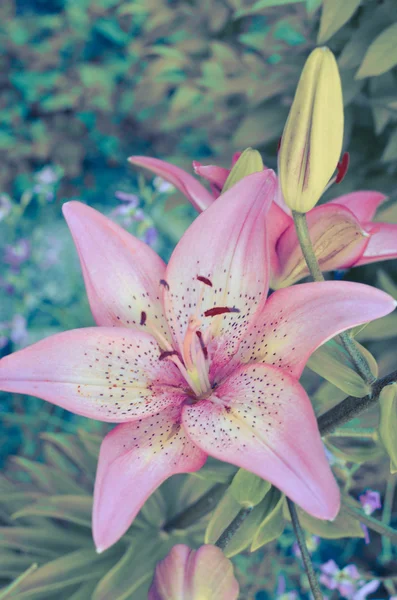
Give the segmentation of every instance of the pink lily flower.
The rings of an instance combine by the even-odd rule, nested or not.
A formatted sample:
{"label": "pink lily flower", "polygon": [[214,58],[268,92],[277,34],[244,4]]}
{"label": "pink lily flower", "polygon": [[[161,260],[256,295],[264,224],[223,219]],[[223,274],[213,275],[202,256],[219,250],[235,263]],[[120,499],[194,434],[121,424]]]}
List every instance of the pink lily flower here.
{"label": "pink lily flower", "polygon": [[321,344],[343,330],[380,317],[393,310],[395,303],[389,295],[368,286],[353,283],[333,282],[306,284],[273,293],[268,300],[268,267],[265,218],[277,187],[274,173],[268,170],[252,175],[237,184],[195,220],[178,243],[167,267],[152,249],[91,208],[77,202],[66,203],[63,209],[79,254],[91,308],[98,327],[75,330],[51,336],[0,361],[0,388],[6,391],[34,395],[81,415],[108,422],[121,423],[104,438],[100,453],[94,494],[93,533],[97,548],[102,551],[117,541],[126,531],[149,495],[170,475],[200,470],[208,455],[249,470],[272,483],[313,516],[333,520],[339,509],[339,491],[325,456],[310,400],[298,381],[309,355]]}
{"label": "pink lily flower", "polygon": [[[306,214],[312,241],[322,270],[327,271],[345,269],[374,262],[397,258],[397,224],[372,222],[379,204],[385,201],[386,196],[376,191],[360,191],[343,195],[325,204],[317,206]],[[270,262],[270,286],[274,289],[286,287],[306,277],[309,273],[301,251],[290,211],[285,204],[279,188],[268,213],[267,220]],[[204,166],[196,161],[193,162],[194,172],[210,182],[212,194],[192,176],[179,167],[157,159],[140,156],[132,156],[129,160],[132,164],[144,167],[166,179],[182,192],[198,211],[202,211],[209,207],[220,195],[230,170],[212,165]],[[234,161],[239,157],[236,153]]]}
{"label": "pink lily flower", "polygon": [[148,600],[237,600],[239,592],[239,585],[233,574],[233,566],[230,560],[226,558],[221,550],[215,546],[205,545],[195,551],[184,545],[180,544],[173,547],[169,554],[157,564],[154,579],[148,595]]}

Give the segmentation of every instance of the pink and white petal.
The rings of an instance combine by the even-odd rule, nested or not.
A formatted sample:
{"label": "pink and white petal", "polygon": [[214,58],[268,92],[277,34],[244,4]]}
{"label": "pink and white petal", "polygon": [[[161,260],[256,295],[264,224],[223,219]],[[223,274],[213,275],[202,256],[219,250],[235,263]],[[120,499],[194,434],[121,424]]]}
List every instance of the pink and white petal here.
{"label": "pink and white petal", "polygon": [[173,407],[136,422],[119,425],[105,437],[100,450],[94,493],[93,520],[93,536],[98,551],[103,551],[115,543],[127,530],[148,497],[156,490],[159,485],[173,474],[194,472],[202,467],[206,459],[206,454],[187,438],[180,422],[180,408]]}
{"label": "pink and white petal", "polygon": [[127,160],[132,164],[143,167],[147,169],[166,180],[176,187],[191,203],[200,213],[213,203],[214,199],[210,192],[197,180],[191,175],[179,167],[158,159],[142,156],[132,156]]}
{"label": "pink and white petal", "polygon": [[224,185],[228,177],[230,170],[225,168],[212,165],[203,165],[197,161],[193,161],[193,167],[196,174],[202,177],[208,181],[211,185],[212,192],[214,197],[218,198],[222,191]]}
{"label": "pink and white petal", "polygon": [[182,419],[188,435],[203,451],[216,458],[246,469],[269,481],[310,514],[321,519],[334,519],[339,510],[339,490],[327,461],[311,403],[305,391],[298,381],[280,369],[263,364],[251,364],[239,368],[215,390],[213,396],[194,405],[184,405],[182,412]]}
{"label": "pink and white petal", "polygon": [[[247,176],[219,198],[216,202],[195,220],[185,233],[172,254],[166,273],[169,290],[163,293],[167,317],[174,338],[183,354],[183,343],[189,319],[194,314],[201,323],[200,329],[213,363],[228,361],[258,309],[266,299],[269,273],[266,240],[265,215],[273,199],[275,188],[275,177],[273,171],[268,170]],[[221,307],[233,311],[215,316],[204,315],[206,311]]]}
{"label": "pink and white petal", "polygon": [[292,218],[280,208],[276,202],[272,202],[266,218],[266,222],[268,245],[270,269],[270,287],[274,289],[281,276],[281,266],[277,250],[279,240],[284,232],[292,225],[293,226]]}
{"label": "pink and white petal", "polygon": [[321,345],[342,331],[381,317],[393,311],[396,305],[394,299],[387,294],[370,286],[350,282],[329,281],[296,285],[273,292],[263,310],[251,328],[249,333],[242,342],[235,360],[246,363],[254,361],[262,362],[280,367],[298,378],[311,354]]}
{"label": "pink and white petal", "polygon": [[[369,241],[369,233],[365,230],[352,212],[347,208],[333,204],[326,204],[315,208],[307,213],[307,221],[314,250],[322,271],[333,270],[350,267],[362,256]],[[300,247],[293,222],[279,238],[277,246],[277,254],[280,266],[279,272],[274,287],[286,287],[307,276],[309,272]]]}
{"label": "pink and white petal", "polygon": [[375,215],[377,208],[388,198],[383,194],[376,191],[360,191],[356,192],[352,192],[336,198],[326,205],[339,205],[348,208],[356,217],[361,222],[371,221]]}
{"label": "pink and white petal", "polygon": [[183,391],[184,383],[176,366],[169,361],[159,361],[160,350],[157,343],[151,335],[120,328],[86,328],[59,333],[0,360],[0,389],[4,391],[27,394],[38,397],[80,415],[107,422],[129,421],[153,414],[171,405],[179,405],[185,398]]}
{"label": "pink and white petal", "polygon": [[[79,202],[74,201],[63,204],[63,212],[72,234],[79,256],[92,313],[98,325],[105,326],[123,326],[154,333],[152,323],[165,339],[170,337],[160,298],[162,285],[160,281],[164,279],[165,264],[151,248],[130,234],[97,211]],[[146,318],[146,323],[141,326],[142,312]]]}
{"label": "pink and white petal", "polygon": [[397,224],[383,223],[372,223],[371,225],[372,229],[369,242],[362,256],[354,266],[357,266],[380,261],[393,259],[397,258]]}
{"label": "pink and white petal", "polygon": [[154,580],[147,600],[237,600],[239,589],[239,585],[233,574],[233,566],[220,549],[212,545],[205,545],[194,551],[182,544],[175,545],[167,556],[156,567]]}

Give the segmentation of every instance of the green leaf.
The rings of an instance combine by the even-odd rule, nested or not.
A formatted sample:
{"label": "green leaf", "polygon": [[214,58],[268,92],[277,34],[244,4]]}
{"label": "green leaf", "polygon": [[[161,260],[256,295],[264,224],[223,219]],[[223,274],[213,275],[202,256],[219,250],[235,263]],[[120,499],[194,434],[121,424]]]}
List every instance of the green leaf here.
{"label": "green leaf", "polygon": [[[347,513],[343,505],[334,521],[328,521],[317,519],[313,517],[298,507],[297,510],[302,527],[311,533],[320,537],[328,539],[337,539],[349,537],[355,537],[364,538],[364,534],[359,521]],[[290,521],[289,511],[285,509],[284,514]]]}
{"label": "green leaf", "polygon": [[234,499],[238,502],[240,506],[247,508],[254,507],[262,501],[271,488],[271,484],[259,477],[245,470],[240,468],[234,477],[230,487],[231,493]]}
{"label": "green leaf", "polygon": [[390,339],[391,338],[397,336],[397,313],[393,313],[371,322],[356,336],[361,341],[370,341]]}
{"label": "green leaf", "polygon": [[323,44],[337,32],[353,15],[361,3],[361,0],[324,0],[323,5],[317,42],[319,45]]}
{"label": "green leaf", "polygon": [[397,129],[394,129],[389,138],[388,142],[381,158],[382,162],[393,162],[397,161]]}
{"label": "green leaf", "polygon": [[252,543],[250,550],[253,552],[262,546],[278,538],[283,532],[285,525],[285,519],[283,513],[283,509],[285,498],[283,494],[276,488],[273,486],[265,500],[264,507],[264,517],[260,524]]}
{"label": "green leaf", "polygon": [[311,14],[318,9],[321,5],[323,1],[324,0],[306,0],[306,9],[309,15],[310,14]]}
{"label": "green leaf", "polygon": [[95,590],[91,600],[129,600],[135,597],[134,593],[147,581],[148,585],[153,577],[154,568],[157,562],[167,554],[169,546],[166,541],[159,538],[158,531],[153,530],[152,534],[147,530],[135,534],[132,543],[122,558],[101,580]]}
{"label": "green leaf", "polygon": [[397,63],[397,23],[393,23],[379,35],[375,39],[367,50],[363,61],[356,75],[357,79],[380,75],[392,69]]}
{"label": "green leaf", "polygon": [[279,105],[279,103],[272,102],[265,106],[251,111],[241,120],[233,137],[233,147],[239,148],[266,144],[280,137],[282,133],[288,114],[288,109]]}
{"label": "green leaf", "polygon": [[119,552],[115,551],[108,551],[102,555],[98,555],[95,550],[89,550],[85,549],[70,553],[65,555],[40,567],[33,573],[25,578],[21,583],[18,588],[17,600],[41,600],[48,597],[50,593],[58,590],[61,591],[70,586],[96,578],[108,570],[114,563],[115,559],[119,556]]}
{"label": "green leaf", "polygon": [[87,527],[91,529],[92,498],[89,496],[57,495],[59,496],[48,496],[25,508],[16,512],[11,516],[15,519],[23,517],[40,516],[52,517]]}
{"label": "green leaf", "polygon": [[[384,455],[384,451],[380,444],[374,439],[369,439],[364,437],[361,439],[345,437],[338,437],[331,434],[327,439],[326,444],[327,448],[331,451],[334,456],[345,461],[360,464],[370,461],[375,461]],[[332,443],[330,440],[332,437]]]}
{"label": "green leaf", "polygon": [[40,556],[54,557],[54,554],[63,554],[67,549],[72,550],[83,543],[86,545],[90,537],[78,535],[58,526],[50,525],[46,528],[30,527],[0,527],[0,547],[4,547],[21,551],[34,553]]}
{"label": "green leaf", "polygon": [[56,493],[65,494],[69,493],[76,494],[84,494],[87,492],[70,477],[54,468],[18,456],[12,458],[12,461],[28,473],[34,483],[43,491],[51,494]]}
{"label": "green leaf", "polygon": [[397,473],[397,440],[396,436],[397,424],[397,384],[393,383],[382,389],[379,399],[380,407],[380,412],[379,433],[380,439],[386,450],[390,458],[390,473]]}
{"label": "green leaf", "polygon": [[197,477],[208,481],[212,481],[220,483],[229,483],[236,472],[236,467],[229,463],[225,463],[209,457],[206,462],[204,466],[198,471],[192,474],[193,477]]}
{"label": "green leaf", "polygon": [[243,8],[236,10],[233,16],[236,19],[245,16],[254,14],[259,12],[264,9],[279,6],[294,4],[303,2],[305,0],[257,0],[251,7]]}

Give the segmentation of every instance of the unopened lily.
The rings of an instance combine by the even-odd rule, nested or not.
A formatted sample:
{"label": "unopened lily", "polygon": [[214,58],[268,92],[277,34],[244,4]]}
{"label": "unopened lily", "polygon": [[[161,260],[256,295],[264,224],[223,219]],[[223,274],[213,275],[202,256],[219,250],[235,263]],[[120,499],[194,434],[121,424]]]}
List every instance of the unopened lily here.
{"label": "unopened lily", "polygon": [[148,595],[148,600],[237,600],[239,592],[239,585],[233,574],[233,566],[230,560],[226,558],[221,550],[215,546],[209,545],[202,546],[195,551],[184,545],[180,544],[173,547],[169,554],[157,565],[153,582]]}
{"label": "unopened lily", "polygon": [[[358,191],[341,196],[325,204],[318,206],[306,213],[312,243],[322,271],[341,270],[374,262],[397,258],[397,224],[373,222],[376,211],[386,198],[384,194],[374,191]],[[291,285],[309,275],[306,263],[302,254],[291,214],[283,200],[279,187],[274,201],[270,207],[267,217],[270,269],[270,285],[274,290]],[[194,177],[180,168],[158,159],[140,156],[134,156],[129,159],[132,164],[144,167],[166,179],[182,192],[198,211],[202,211],[209,207],[220,195],[230,170],[212,165],[204,166],[194,160],[193,166],[196,173],[210,182],[212,194]]]}
{"label": "unopened lily", "polygon": [[121,423],[105,437],[100,452],[94,495],[93,532],[97,548],[102,551],[117,541],[126,531],[149,495],[171,474],[192,472],[202,468],[208,455],[246,469],[271,482],[313,516],[332,520],[339,511],[339,490],[326,459],[310,400],[298,381],[309,355],[321,344],[341,331],[392,312],[395,302],[389,295],[368,286],[340,281],[306,284],[275,292],[268,298],[268,262],[265,219],[277,185],[272,170],[253,174],[238,183],[194,221],[175,248],[167,267],[154,251],[95,210],[75,201],[64,205],[64,213],[77,246],[92,312],[98,326],[54,335],[0,361],[0,389],[37,396],[81,415],[108,422]]}

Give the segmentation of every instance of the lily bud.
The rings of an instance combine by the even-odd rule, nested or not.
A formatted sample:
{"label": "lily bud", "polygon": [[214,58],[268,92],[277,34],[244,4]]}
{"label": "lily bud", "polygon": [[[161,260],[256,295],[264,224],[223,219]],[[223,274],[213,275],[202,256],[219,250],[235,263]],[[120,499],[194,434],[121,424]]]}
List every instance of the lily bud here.
{"label": "lily bud", "polygon": [[293,103],[283,133],[279,154],[279,174],[282,192],[287,206],[297,212],[306,213],[316,205],[337,166],[341,152],[343,137],[343,102],[340,75],[334,55],[327,47],[314,49],[307,60],[300,78]]}
{"label": "lily bud", "polygon": [[222,189],[222,193],[226,192],[234,185],[244,177],[257,172],[261,172],[264,168],[263,162],[260,153],[256,150],[248,147],[240,156],[232,168]]}
{"label": "lily bud", "polygon": [[233,574],[233,565],[224,555],[220,549],[211,545],[201,546],[196,552],[184,545],[180,544],[173,547],[169,554],[157,565],[153,582],[148,595],[148,600],[237,600],[239,593],[239,585]]}
{"label": "lily bud", "polygon": [[379,436],[382,443],[390,457],[390,473],[397,473],[397,441],[396,437],[397,419],[397,383],[393,383],[383,388],[379,396],[380,410]]}

